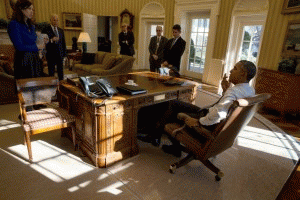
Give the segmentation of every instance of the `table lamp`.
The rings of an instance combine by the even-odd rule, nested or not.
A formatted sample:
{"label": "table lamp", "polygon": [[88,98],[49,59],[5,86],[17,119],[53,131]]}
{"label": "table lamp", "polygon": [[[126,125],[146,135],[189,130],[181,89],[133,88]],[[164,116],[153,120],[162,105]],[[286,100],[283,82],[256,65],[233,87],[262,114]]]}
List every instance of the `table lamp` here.
{"label": "table lamp", "polygon": [[91,40],[89,34],[86,32],[81,32],[77,41],[78,42],[82,42],[82,45],[83,53],[86,53],[87,51],[87,42],[91,42]]}

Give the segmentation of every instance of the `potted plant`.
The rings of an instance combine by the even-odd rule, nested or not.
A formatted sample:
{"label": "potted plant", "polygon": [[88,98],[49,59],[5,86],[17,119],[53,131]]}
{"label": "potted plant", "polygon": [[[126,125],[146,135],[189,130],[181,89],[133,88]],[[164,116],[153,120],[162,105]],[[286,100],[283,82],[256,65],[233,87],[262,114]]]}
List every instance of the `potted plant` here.
{"label": "potted plant", "polygon": [[278,71],[287,73],[291,73],[294,74],[296,69],[297,64],[297,60],[295,59],[289,58],[287,59],[283,59],[279,64]]}

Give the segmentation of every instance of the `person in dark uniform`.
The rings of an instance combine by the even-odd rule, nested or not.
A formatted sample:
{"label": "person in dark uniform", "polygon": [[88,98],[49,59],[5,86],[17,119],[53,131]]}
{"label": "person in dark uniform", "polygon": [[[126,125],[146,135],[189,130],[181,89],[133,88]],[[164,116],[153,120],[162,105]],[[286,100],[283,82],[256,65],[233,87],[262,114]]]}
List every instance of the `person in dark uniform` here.
{"label": "person in dark uniform", "polygon": [[64,33],[62,29],[58,27],[59,20],[58,15],[54,14],[55,15],[52,15],[50,20],[51,24],[51,25],[45,28],[42,32],[48,35],[49,39],[50,40],[46,46],[46,60],[47,58],[49,76],[54,76],[55,70],[55,64],[57,67],[57,72],[59,80],[63,80],[64,76],[63,71],[63,63],[64,57],[68,56],[67,55],[66,50],[66,45]]}
{"label": "person in dark uniform", "polygon": [[161,26],[157,26],[156,29],[156,31],[157,35],[151,38],[149,46],[149,50],[150,56],[149,60],[150,64],[150,71],[153,72],[158,72],[158,70],[160,67],[163,60],[163,53],[164,47],[168,40],[166,37],[162,36],[162,34],[163,30]]}
{"label": "person in dark uniform", "polygon": [[186,41],[181,38],[181,26],[177,24],[173,26],[173,37],[175,38],[170,39],[165,46],[164,51],[164,60],[163,65],[170,68],[170,75],[172,75],[178,77],[180,76],[179,71],[180,73],[180,67],[181,57],[183,54],[185,50],[186,45]]}
{"label": "person in dark uniform", "polygon": [[121,49],[120,50],[120,54],[124,55],[133,56],[135,53],[133,43],[134,45],[134,35],[132,31],[128,31],[127,29],[128,25],[126,24],[122,24],[122,31],[123,32],[119,33],[119,44]]}

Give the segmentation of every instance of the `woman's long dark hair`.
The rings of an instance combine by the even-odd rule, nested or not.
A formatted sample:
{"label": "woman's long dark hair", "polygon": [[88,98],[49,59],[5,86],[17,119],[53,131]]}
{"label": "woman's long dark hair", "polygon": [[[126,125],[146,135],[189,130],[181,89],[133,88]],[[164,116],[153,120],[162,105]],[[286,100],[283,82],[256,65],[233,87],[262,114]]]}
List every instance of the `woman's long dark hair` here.
{"label": "woman's long dark hair", "polygon": [[[32,2],[28,0],[18,0],[14,6],[13,10],[14,10],[12,18],[12,20],[13,20],[17,19],[16,20],[21,23],[25,23],[25,17],[23,13],[22,14],[22,10],[29,8],[32,4]],[[33,23],[31,19],[27,19],[27,21],[26,21],[29,27],[30,26],[33,24]]]}

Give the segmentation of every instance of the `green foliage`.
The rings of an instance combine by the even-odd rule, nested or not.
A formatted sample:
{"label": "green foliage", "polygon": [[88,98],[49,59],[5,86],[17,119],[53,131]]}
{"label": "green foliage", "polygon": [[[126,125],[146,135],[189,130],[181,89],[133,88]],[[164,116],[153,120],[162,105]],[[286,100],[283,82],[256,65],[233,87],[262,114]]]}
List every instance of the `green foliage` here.
{"label": "green foliage", "polygon": [[251,39],[251,34],[250,36],[249,32],[245,31],[244,36],[244,41],[250,41]]}
{"label": "green foliage", "polygon": [[288,59],[283,59],[279,64],[278,71],[282,72],[291,73],[295,73],[295,70],[297,65],[297,61],[294,59],[290,58]]}

